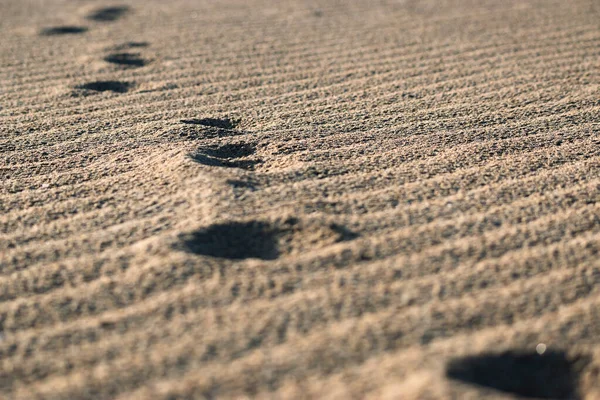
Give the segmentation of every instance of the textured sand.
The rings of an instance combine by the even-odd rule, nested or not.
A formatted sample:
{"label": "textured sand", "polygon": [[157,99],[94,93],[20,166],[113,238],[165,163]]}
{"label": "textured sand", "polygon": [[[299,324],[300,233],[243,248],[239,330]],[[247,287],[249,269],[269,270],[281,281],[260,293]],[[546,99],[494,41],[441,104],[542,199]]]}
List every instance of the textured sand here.
{"label": "textured sand", "polygon": [[[0,9],[0,398],[14,399],[340,398],[411,399],[547,397],[600,399],[600,2],[596,0],[309,0],[145,1],[1,0]],[[534,349],[541,342],[548,348],[540,357]]]}

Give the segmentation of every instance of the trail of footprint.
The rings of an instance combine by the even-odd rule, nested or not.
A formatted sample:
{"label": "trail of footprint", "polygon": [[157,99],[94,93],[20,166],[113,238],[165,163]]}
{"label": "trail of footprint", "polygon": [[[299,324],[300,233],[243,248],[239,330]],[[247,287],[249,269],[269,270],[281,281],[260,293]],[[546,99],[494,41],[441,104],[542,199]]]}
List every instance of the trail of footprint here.
{"label": "trail of footprint", "polygon": [[[179,243],[174,247],[195,254],[234,260],[253,258],[273,260],[283,255],[301,253],[342,241],[352,240],[358,237],[357,233],[351,231],[343,226],[333,223],[325,224],[321,221],[302,221],[294,217],[283,220],[269,221],[254,220],[250,221],[233,221],[209,226],[193,232],[181,235]],[[258,145],[254,142],[238,142],[203,147],[190,157],[197,162],[205,165],[253,170],[262,160],[254,158]],[[205,126],[204,131],[224,131],[242,134],[234,130],[239,122],[231,119],[204,118],[181,120],[186,124]],[[237,191],[256,190],[260,185],[254,174],[246,175],[246,180],[234,179],[225,181]]]}
{"label": "trail of footprint", "polygon": [[129,12],[129,6],[114,6],[112,7],[106,7],[95,11],[87,16],[88,19],[100,22],[111,22],[116,20],[120,18],[128,12]]}
{"label": "trail of footprint", "polygon": [[86,32],[88,28],[80,26],[60,26],[58,27],[51,27],[41,30],[40,34],[43,36],[69,35],[70,34],[80,34]]}
{"label": "trail of footprint", "polygon": [[129,82],[117,81],[96,81],[77,86],[76,88],[85,90],[90,91],[99,92],[103,92],[108,91],[118,93],[124,93],[128,91],[133,85]]}

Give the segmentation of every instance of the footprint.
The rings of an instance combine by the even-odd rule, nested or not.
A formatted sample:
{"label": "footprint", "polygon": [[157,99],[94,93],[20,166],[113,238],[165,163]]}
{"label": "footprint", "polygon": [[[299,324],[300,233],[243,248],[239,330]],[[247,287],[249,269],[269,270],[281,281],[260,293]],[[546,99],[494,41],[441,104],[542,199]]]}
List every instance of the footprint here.
{"label": "footprint", "polygon": [[192,160],[204,165],[245,169],[248,170],[252,169],[256,164],[260,163],[260,160],[254,159],[237,160],[240,158],[245,158],[253,155],[256,150],[255,146],[251,144],[237,143],[232,143],[219,146],[205,147],[195,154],[191,155]]}
{"label": "footprint", "polygon": [[249,156],[255,153],[256,149],[254,145],[241,143],[236,144],[232,143],[233,144],[227,144],[216,147],[209,147],[204,150],[204,153],[212,157],[223,159],[227,159],[245,157]]}
{"label": "footprint", "polygon": [[579,399],[577,386],[578,378],[581,371],[590,360],[589,356],[581,356],[569,359],[563,351],[548,351],[540,355],[536,352],[529,353],[509,351],[501,354],[486,354],[455,359],[448,364],[446,374],[448,378],[505,392],[524,397],[550,399]]}
{"label": "footprint", "polygon": [[124,66],[139,67],[146,65],[147,61],[140,57],[140,53],[114,53],[105,57],[104,60],[107,62]]}
{"label": "footprint", "polygon": [[108,7],[97,10],[86,17],[91,20],[103,22],[108,22],[117,20],[129,11],[129,7],[125,6],[114,6],[112,7]]}
{"label": "footprint", "polygon": [[249,222],[231,222],[223,224],[215,224],[182,237],[184,249],[190,253],[234,260],[253,258],[268,260],[276,259],[279,255],[277,236],[279,232],[277,227],[267,222],[259,221],[251,221]]}
{"label": "footprint", "polygon": [[46,36],[64,35],[71,34],[78,34],[86,32],[89,28],[78,26],[62,26],[58,27],[52,27],[43,29],[40,33],[41,35]]}
{"label": "footprint", "polygon": [[245,222],[237,221],[212,225],[194,232],[180,236],[181,243],[180,248],[188,252],[195,254],[235,260],[254,258],[266,260],[274,260],[284,255],[301,254],[339,242],[353,239],[358,235],[336,224],[322,224],[316,220],[305,224],[296,218],[291,217],[286,219],[272,222],[264,221],[253,221]]}
{"label": "footprint", "polygon": [[128,91],[133,85],[129,82],[115,81],[97,81],[77,86],[77,89],[81,89],[98,92],[102,92],[109,91],[117,93],[124,93]]}
{"label": "footprint", "polygon": [[230,129],[228,130],[234,129],[237,124],[236,122],[229,119],[204,118],[202,119],[187,119],[180,121],[186,124],[200,125],[209,127],[213,127],[223,129]]}

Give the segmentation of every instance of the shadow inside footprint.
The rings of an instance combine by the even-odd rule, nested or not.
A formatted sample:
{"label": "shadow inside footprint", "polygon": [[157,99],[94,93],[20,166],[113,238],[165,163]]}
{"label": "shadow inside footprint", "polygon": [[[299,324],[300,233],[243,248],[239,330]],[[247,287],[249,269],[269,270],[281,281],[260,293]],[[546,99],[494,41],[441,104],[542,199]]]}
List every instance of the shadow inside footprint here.
{"label": "shadow inside footprint", "polygon": [[129,7],[125,6],[115,6],[113,7],[108,7],[97,10],[90,14],[87,18],[91,20],[105,22],[114,21],[118,19],[122,16],[129,11]]}
{"label": "shadow inside footprint", "polygon": [[213,127],[223,129],[231,129],[235,128],[236,124],[235,122],[229,119],[202,118],[204,119],[185,119],[180,121],[186,124],[201,125],[209,127]]}
{"label": "shadow inside footprint", "polygon": [[52,27],[43,29],[40,33],[41,35],[46,36],[64,35],[73,34],[78,34],[86,32],[88,30],[86,27],[74,26],[61,26],[59,27]]}
{"label": "shadow inside footprint", "polygon": [[128,82],[116,81],[97,81],[77,86],[78,89],[90,90],[91,91],[102,92],[109,91],[117,93],[124,93],[128,91],[132,85],[132,84]]}
{"label": "shadow inside footprint", "polygon": [[234,259],[257,258],[267,260],[271,260],[284,256],[296,254],[305,254],[316,249],[327,247],[346,240],[350,240],[357,235],[336,224],[322,224],[319,220],[303,221],[293,217],[286,218],[270,222],[265,221],[233,222],[212,225],[200,230],[180,236],[180,248],[192,253],[222,258]]}
{"label": "shadow inside footprint", "polygon": [[247,170],[253,170],[256,164],[261,162],[258,160],[221,160],[209,157],[205,155],[201,154],[192,155],[192,159],[197,162],[204,165],[211,166],[219,167],[236,168]]}
{"label": "shadow inside footprint", "polygon": [[260,221],[253,221],[249,222],[231,222],[223,224],[216,224],[181,237],[184,249],[189,252],[196,254],[235,260],[254,258],[266,260],[272,260],[277,258],[279,254],[277,241],[278,229],[269,223]]}
{"label": "shadow inside footprint", "polygon": [[114,53],[109,55],[104,58],[105,61],[111,63],[126,66],[140,67],[145,65],[148,63],[143,59],[141,58],[139,53]]}
{"label": "shadow inside footprint", "polygon": [[256,164],[260,163],[260,160],[254,159],[248,159],[240,160],[238,159],[248,157],[254,154],[256,150],[255,146],[251,144],[237,143],[232,143],[219,146],[207,147],[194,154],[190,155],[193,160],[203,165],[238,168],[245,169],[252,169]]}
{"label": "shadow inside footprint", "polygon": [[227,159],[245,157],[249,156],[255,153],[256,150],[254,145],[250,144],[238,143],[230,143],[232,144],[227,144],[216,147],[207,147],[202,151],[209,156],[221,159]]}
{"label": "shadow inside footprint", "polygon": [[581,357],[574,359],[569,359],[563,351],[548,351],[541,355],[536,352],[526,353],[511,351],[499,354],[485,354],[477,356],[471,356],[453,360],[447,365],[446,374],[448,378],[505,392],[524,397],[550,399],[579,399],[577,391],[578,376],[581,370],[589,361],[589,357]]}

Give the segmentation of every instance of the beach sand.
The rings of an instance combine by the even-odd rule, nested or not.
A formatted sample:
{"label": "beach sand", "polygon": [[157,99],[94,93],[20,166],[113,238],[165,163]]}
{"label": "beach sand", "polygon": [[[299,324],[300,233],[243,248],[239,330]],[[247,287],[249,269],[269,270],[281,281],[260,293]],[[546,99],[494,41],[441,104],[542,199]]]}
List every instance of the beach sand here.
{"label": "beach sand", "polygon": [[0,399],[109,399],[308,398],[351,399],[600,398],[600,3],[596,0],[289,0],[163,1],[1,0],[0,11]]}

